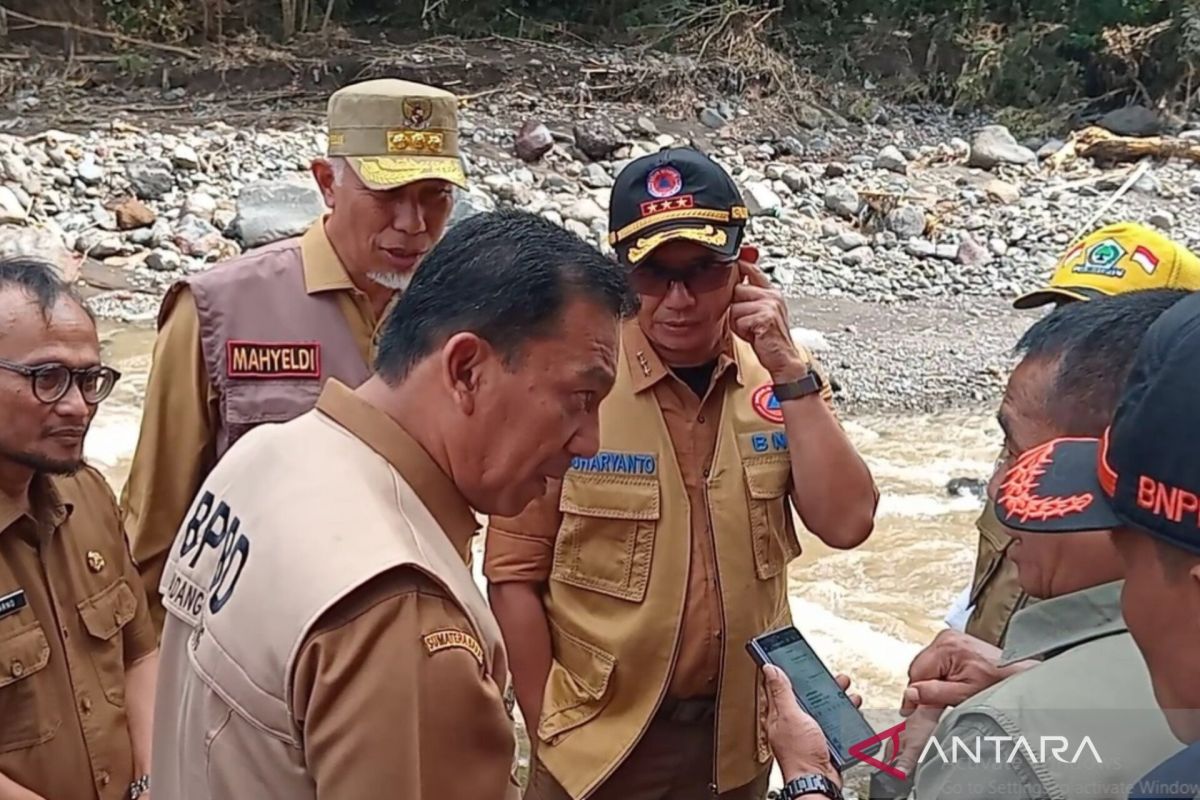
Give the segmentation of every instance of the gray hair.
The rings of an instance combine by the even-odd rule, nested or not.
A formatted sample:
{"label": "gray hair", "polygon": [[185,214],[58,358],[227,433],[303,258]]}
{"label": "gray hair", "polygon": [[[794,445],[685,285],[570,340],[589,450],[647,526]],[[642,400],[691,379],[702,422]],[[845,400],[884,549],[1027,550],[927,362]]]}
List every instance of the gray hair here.
{"label": "gray hair", "polygon": [[329,156],[327,159],[330,165],[334,179],[334,184],[340,186],[343,184],[346,172],[350,169],[348,162],[344,156]]}

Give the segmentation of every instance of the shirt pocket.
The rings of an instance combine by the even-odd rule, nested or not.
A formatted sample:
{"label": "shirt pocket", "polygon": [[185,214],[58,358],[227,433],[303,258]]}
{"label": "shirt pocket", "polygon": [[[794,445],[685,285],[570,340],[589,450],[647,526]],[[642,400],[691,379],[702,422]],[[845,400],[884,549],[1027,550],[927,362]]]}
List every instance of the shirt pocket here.
{"label": "shirt pocket", "polygon": [[791,462],[787,457],[749,460],[743,464],[747,491],[752,545],[758,579],[767,580],[778,576],[794,558],[800,555],[801,549],[787,501],[791,478]]}
{"label": "shirt pocket", "polygon": [[51,656],[50,646],[41,624],[36,621],[0,639],[0,754],[26,748],[51,740],[61,725],[61,717],[51,703],[53,688],[43,678]]}
{"label": "shirt pocket", "polygon": [[564,478],[559,506],[563,519],[556,541],[551,578],[560,582],[623,600],[640,603],[645,597],[651,568],[657,524],[660,517],[660,491],[657,479],[643,476],[583,474],[569,474]]}
{"label": "shirt pocket", "polygon": [[125,674],[123,628],[134,618],[137,608],[135,596],[124,578],[77,604],[84,628],[89,635],[88,649],[97,677],[98,683],[110,703],[118,707],[125,707]]}

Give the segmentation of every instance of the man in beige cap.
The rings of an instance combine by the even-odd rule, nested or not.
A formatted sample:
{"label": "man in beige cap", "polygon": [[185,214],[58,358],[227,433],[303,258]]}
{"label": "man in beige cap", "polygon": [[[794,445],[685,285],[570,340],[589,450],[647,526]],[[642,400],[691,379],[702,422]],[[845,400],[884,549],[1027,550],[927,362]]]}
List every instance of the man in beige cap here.
{"label": "man in beige cap", "polygon": [[[352,85],[335,92],[328,104],[329,143],[326,157],[315,160],[311,168],[329,211],[303,235],[260,248],[173,285],[163,301],[138,444],[121,502],[133,551],[147,587],[158,587],[167,550],[197,490],[212,467],[239,437],[260,423],[287,421],[313,408],[325,380],[334,377],[353,388],[369,377],[376,328],[396,294],[405,288],[423,258],[443,234],[453,206],[453,186],[467,186],[457,138],[457,100],[453,94],[430,86],[383,78]],[[149,590],[154,626],[161,632],[163,612],[159,593]]]}

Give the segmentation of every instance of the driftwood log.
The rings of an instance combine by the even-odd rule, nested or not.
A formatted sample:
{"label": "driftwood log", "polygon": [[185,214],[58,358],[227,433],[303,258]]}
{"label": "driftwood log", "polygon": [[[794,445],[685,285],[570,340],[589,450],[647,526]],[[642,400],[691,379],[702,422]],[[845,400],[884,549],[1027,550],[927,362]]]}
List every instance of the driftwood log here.
{"label": "driftwood log", "polygon": [[1147,157],[1162,159],[1178,158],[1200,163],[1200,141],[1161,136],[1151,137],[1131,137],[1119,136],[1099,127],[1091,127],[1073,133],[1065,146],[1048,158],[1048,166],[1054,171],[1079,158],[1089,158],[1101,166],[1110,166],[1121,163],[1135,162]]}

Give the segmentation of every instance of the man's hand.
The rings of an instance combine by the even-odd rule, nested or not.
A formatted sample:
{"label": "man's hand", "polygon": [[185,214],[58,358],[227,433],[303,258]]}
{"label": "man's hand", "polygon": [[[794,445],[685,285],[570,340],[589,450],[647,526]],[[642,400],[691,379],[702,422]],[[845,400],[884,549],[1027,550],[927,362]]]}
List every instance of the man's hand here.
{"label": "man's hand", "polygon": [[1025,661],[1002,667],[997,666],[1001,653],[1000,649],[969,635],[955,630],[948,629],[939,633],[932,643],[916,656],[909,668],[909,686],[905,689],[900,714],[906,717],[919,707],[939,709],[957,705],[1012,675],[1036,665],[1037,661]]}
{"label": "man's hand", "polygon": [[743,247],[739,258],[738,267],[742,280],[734,289],[730,311],[731,324],[736,335],[751,344],[759,360],[777,383],[793,381],[804,377],[809,369],[808,362],[803,358],[791,337],[786,303],[781,292],[773,287],[767,275],[757,266],[758,252],[754,247]]}
{"label": "man's hand", "polygon": [[[767,735],[785,781],[789,781],[805,774],[820,774],[841,787],[841,776],[832,764],[827,740],[819,725],[801,709],[797,701],[790,681],[784,672],[775,666],[767,664],[763,669],[768,702]],[[849,679],[839,675],[839,684],[848,689]],[[861,704],[861,698],[857,698],[856,706]]]}

